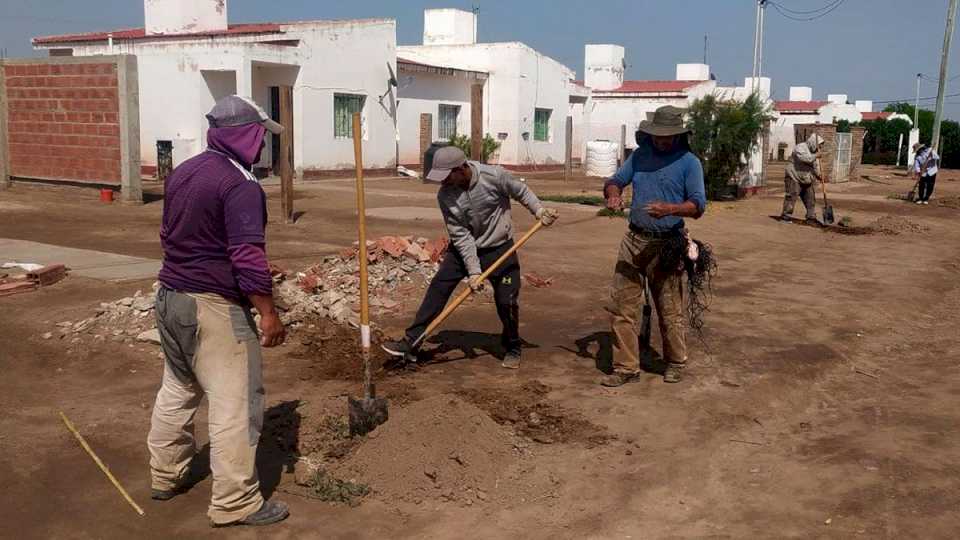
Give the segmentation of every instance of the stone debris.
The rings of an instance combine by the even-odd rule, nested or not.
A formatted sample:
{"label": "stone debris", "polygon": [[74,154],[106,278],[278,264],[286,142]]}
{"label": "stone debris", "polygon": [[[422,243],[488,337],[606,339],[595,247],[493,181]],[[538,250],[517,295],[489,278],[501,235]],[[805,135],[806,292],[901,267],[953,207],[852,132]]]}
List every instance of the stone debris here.
{"label": "stone debris", "polygon": [[[353,247],[343,250],[337,255],[327,256],[319,263],[291,277],[287,271],[276,275],[276,297],[284,324],[296,325],[312,315],[327,317],[341,324],[359,325],[359,243],[355,242]],[[447,238],[431,239],[397,236],[387,236],[367,241],[369,303],[375,311],[390,311],[399,307],[403,299],[420,296],[408,294],[415,290],[424,288],[435,275],[439,264],[449,245]]]}
{"label": "stone debris", "polygon": [[[325,257],[317,264],[297,273],[272,264],[270,269],[274,282],[274,296],[282,321],[292,330],[313,316],[326,317],[340,324],[359,325],[359,277],[358,242],[353,247],[342,250],[340,254]],[[420,300],[421,292],[435,275],[439,264],[449,245],[447,238],[434,239],[393,236],[387,236],[368,242],[369,302],[374,313],[388,312],[399,308],[404,300]],[[133,296],[99,304],[93,316],[83,320],[58,322],[50,335],[62,339],[86,334],[108,336],[110,341],[132,345],[136,341],[159,345],[159,335],[155,327],[154,302],[159,283],[154,283],[150,292],[137,291]]]}

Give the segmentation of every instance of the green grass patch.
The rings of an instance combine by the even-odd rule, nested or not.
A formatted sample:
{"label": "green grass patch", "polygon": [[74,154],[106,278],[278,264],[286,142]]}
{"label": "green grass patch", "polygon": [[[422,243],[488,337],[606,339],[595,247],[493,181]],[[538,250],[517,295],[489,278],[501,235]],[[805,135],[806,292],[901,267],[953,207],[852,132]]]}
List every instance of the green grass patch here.
{"label": "green grass patch", "polygon": [[594,195],[545,195],[539,197],[541,201],[575,204],[580,204],[592,206],[602,206],[606,203],[603,197]]}
{"label": "green grass patch", "polygon": [[622,218],[627,218],[627,213],[622,210],[612,210],[607,208],[603,208],[597,212],[597,216],[613,218],[617,217]]}

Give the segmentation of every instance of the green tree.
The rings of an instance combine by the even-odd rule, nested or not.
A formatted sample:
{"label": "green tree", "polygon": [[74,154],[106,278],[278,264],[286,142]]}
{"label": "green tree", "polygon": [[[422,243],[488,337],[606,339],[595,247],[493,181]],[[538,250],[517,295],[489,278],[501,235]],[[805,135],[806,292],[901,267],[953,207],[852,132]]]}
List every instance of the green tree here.
{"label": "green tree", "polygon": [[731,186],[744,171],[751,155],[759,144],[767,122],[772,118],[770,109],[755,93],[742,102],[722,100],[713,95],[708,95],[694,102],[688,110],[688,125],[692,131],[690,142],[692,150],[700,159],[703,165],[707,196],[712,199],[723,197],[730,192]]}
{"label": "green tree", "polygon": [[[500,147],[501,143],[493,138],[490,134],[486,134],[482,141],[482,162],[487,163],[489,159]],[[462,150],[469,157],[472,151],[472,143],[471,138],[464,135],[453,135],[449,141],[450,145],[454,146]]]}
{"label": "green tree", "polygon": [[[960,129],[960,124],[951,120],[943,120],[941,127],[941,136],[943,144],[940,149],[941,163],[946,168],[960,168]],[[919,112],[918,125],[920,132],[920,142],[931,146],[932,133],[935,116],[935,111],[920,108]],[[912,119],[914,116],[915,106],[909,103],[895,103],[886,107],[884,111],[905,114]]]}

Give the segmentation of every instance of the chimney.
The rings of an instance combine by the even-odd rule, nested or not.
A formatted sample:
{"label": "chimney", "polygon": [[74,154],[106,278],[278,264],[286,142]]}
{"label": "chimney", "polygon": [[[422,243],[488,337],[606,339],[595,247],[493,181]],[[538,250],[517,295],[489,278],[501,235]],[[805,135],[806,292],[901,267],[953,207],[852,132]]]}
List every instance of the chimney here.
{"label": "chimney", "polygon": [[846,105],[848,101],[848,96],[845,94],[827,94],[827,101],[833,104],[842,105]]}
{"label": "chimney", "polygon": [[604,44],[587,44],[585,48],[585,65],[584,82],[585,86],[601,91],[618,89],[623,85],[625,66],[625,50],[623,46]]}
{"label": "chimney", "polygon": [[226,0],[144,0],[145,28],[147,35],[171,35],[223,31],[228,29]]}
{"label": "chimney", "polygon": [[855,102],[855,106],[858,112],[873,112],[873,100],[858,100]]}
{"label": "chimney", "polygon": [[423,45],[472,45],[477,43],[477,17],[474,12],[455,9],[426,9],[424,13]]}

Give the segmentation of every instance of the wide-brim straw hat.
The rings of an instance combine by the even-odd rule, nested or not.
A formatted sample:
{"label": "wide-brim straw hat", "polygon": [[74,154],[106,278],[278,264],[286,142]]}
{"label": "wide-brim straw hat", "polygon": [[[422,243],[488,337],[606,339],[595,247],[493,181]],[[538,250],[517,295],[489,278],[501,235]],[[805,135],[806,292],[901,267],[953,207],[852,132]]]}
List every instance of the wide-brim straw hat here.
{"label": "wide-brim straw hat", "polygon": [[914,144],[912,148],[914,152],[918,151],[918,150],[923,148],[926,146],[922,143],[918,142]]}
{"label": "wide-brim straw hat", "polygon": [[684,125],[683,115],[686,110],[671,106],[664,106],[659,108],[651,115],[648,112],[648,119],[641,122],[638,127],[638,130],[653,136],[673,136],[688,133],[692,131]]}

